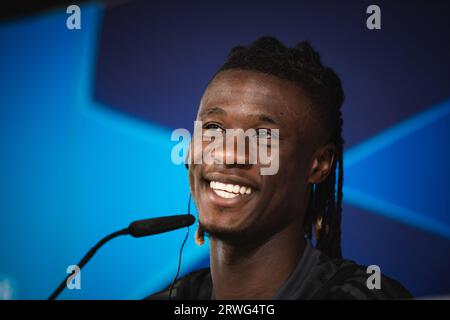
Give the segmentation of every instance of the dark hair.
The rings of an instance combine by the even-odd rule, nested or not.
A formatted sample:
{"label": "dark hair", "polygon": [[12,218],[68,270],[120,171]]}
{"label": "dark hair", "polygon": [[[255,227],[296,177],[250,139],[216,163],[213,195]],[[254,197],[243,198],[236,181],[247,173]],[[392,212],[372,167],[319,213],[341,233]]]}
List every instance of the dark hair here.
{"label": "dark hair", "polygon": [[341,258],[341,227],[343,172],[343,146],[342,129],[343,123],[341,109],[344,99],[344,95],[340,79],[331,68],[322,65],[319,53],[313,49],[309,43],[304,41],[291,48],[287,47],[275,38],[266,36],[258,39],[248,46],[238,46],[233,48],[224,64],[219,69],[216,74],[226,70],[235,69],[257,71],[291,81],[301,86],[306,92],[313,107],[325,128],[330,128],[330,142],[335,144],[336,149],[335,160],[329,175],[321,184],[311,185],[311,194],[304,222],[306,235],[311,239],[313,228],[315,228],[316,247],[332,258]]}

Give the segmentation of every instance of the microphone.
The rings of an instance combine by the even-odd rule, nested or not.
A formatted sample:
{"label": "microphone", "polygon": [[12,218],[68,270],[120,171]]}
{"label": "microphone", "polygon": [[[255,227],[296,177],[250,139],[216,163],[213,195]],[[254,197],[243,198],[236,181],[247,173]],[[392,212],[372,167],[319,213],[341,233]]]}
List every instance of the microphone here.
{"label": "microphone", "polygon": [[189,213],[184,215],[179,215],[163,217],[149,219],[139,220],[131,223],[128,228],[130,235],[134,237],[140,237],[152,235],[166,232],[174,230],[192,225],[195,221],[195,217]]}
{"label": "microphone", "polygon": [[[77,266],[81,269],[90,260],[100,247],[110,240],[122,235],[130,235],[134,237],[141,237],[153,235],[171,231],[192,225],[195,221],[195,217],[190,214],[185,214],[181,215],[176,215],[140,220],[132,222],[127,228],[114,232],[100,240],[95,246],[91,248],[85,256],[81,260]],[[66,286],[67,281],[72,274],[69,274],[60,284],[50,296],[47,300],[54,300],[63,291]]]}

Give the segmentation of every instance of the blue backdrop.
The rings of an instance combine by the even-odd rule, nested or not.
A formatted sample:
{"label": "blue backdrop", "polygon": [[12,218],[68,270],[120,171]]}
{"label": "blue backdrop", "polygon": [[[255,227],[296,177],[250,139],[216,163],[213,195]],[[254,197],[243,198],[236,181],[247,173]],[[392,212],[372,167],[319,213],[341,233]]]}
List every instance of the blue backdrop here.
{"label": "blue backdrop", "polygon": [[[321,52],[324,62],[336,69],[342,78],[347,98],[343,108],[344,117],[345,159],[343,242],[344,256],[363,264],[378,264],[384,273],[399,280],[417,297],[450,294],[450,209],[448,188],[450,153],[450,23],[447,17],[450,5],[442,2],[377,2],[382,12],[382,30],[372,31],[366,28],[366,8],[371,2],[258,1],[213,3],[209,1],[183,2],[172,1],[156,2],[134,1],[123,5],[107,8],[93,4],[82,6],[81,30],[67,30],[65,8],[0,23],[0,298],[27,299],[45,299],[64,276],[68,265],[77,263],[83,254],[101,237],[136,219],[187,212],[188,184],[185,168],[172,164],[170,134],[174,128],[192,128],[199,100],[208,81],[233,46],[248,43],[263,35],[275,35],[290,46],[307,39]],[[122,237],[106,245],[82,272],[82,290],[66,290],[61,297],[65,299],[130,299],[141,298],[169,283],[176,272],[179,248],[186,231],[181,230],[168,234],[139,239]],[[208,246],[195,246],[192,231],[183,255],[182,274],[208,263]]]}

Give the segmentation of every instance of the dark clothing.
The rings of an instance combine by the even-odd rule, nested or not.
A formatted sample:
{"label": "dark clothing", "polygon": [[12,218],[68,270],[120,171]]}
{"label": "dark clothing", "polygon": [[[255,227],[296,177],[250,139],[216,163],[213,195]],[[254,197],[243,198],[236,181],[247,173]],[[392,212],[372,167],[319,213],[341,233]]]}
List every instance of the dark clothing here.
{"label": "dark clothing", "polygon": [[[381,275],[381,289],[369,289],[366,283],[368,278],[371,274],[366,273],[366,268],[348,260],[342,260],[332,259],[313,247],[308,240],[304,253],[294,271],[272,299],[277,300],[320,299],[403,299],[412,298],[411,294],[399,283],[387,277]],[[171,298],[175,300],[181,299],[190,300],[209,300],[214,298],[210,269],[206,268],[192,272],[176,282],[173,289]],[[146,299],[168,299],[170,286],[161,292],[151,295]]]}

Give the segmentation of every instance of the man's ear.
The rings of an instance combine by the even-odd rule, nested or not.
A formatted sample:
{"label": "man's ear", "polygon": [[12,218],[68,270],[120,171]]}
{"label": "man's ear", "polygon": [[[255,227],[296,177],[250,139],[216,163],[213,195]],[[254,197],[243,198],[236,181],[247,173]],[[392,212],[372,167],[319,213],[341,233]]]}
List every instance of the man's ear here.
{"label": "man's ear", "polygon": [[316,151],[314,155],[312,163],[308,182],[310,183],[317,184],[323,182],[327,178],[330,173],[333,163],[335,155],[336,147],[332,144],[327,144]]}

